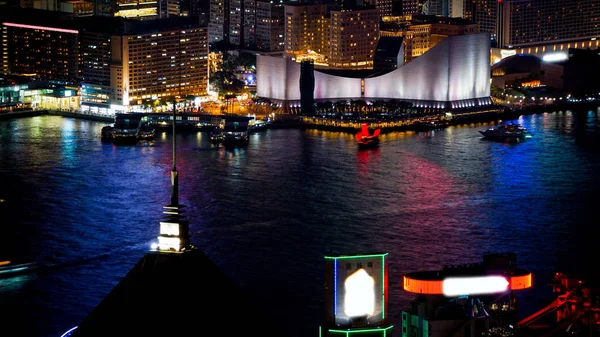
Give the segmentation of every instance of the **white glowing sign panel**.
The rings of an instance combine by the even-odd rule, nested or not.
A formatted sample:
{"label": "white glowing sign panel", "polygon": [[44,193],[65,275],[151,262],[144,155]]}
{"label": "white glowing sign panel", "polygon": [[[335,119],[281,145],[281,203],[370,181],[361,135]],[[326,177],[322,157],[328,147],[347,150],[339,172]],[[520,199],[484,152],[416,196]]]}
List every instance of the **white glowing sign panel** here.
{"label": "white glowing sign panel", "polygon": [[516,55],[516,50],[508,50],[504,49],[500,51],[502,59],[503,59],[510,56],[515,55]]}
{"label": "white glowing sign panel", "polygon": [[160,225],[160,234],[163,235],[168,235],[179,236],[179,224],[175,223],[161,222]]}
{"label": "white glowing sign panel", "polygon": [[555,53],[545,54],[542,58],[543,61],[548,62],[552,62],[563,61],[568,59],[568,57],[567,53],[564,53],[559,52]]}
{"label": "white glowing sign panel", "polygon": [[158,249],[161,250],[168,251],[172,250],[179,251],[180,249],[180,239],[176,237],[165,237],[159,236],[158,239]]}
{"label": "white glowing sign panel", "polygon": [[480,277],[470,277],[448,278],[443,281],[443,292],[445,296],[475,295],[499,293],[508,290],[509,282],[503,276],[484,276]]}
{"label": "white glowing sign panel", "polygon": [[352,317],[370,315],[374,314],[375,304],[375,283],[373,278],[363,269],[360,269],[348,277],[345,282],[344,312],[347,316]]}

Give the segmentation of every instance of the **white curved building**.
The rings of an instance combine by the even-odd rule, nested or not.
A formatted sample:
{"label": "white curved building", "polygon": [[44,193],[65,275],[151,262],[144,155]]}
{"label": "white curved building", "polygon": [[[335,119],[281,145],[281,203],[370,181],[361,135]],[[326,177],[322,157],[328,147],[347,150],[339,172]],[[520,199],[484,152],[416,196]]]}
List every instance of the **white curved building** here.
{"label": "white curved building", "polygon": [[[382,75],[362,78],[340,77],[314,69],[314,100],[329,101],[357,99],[372,100],[380,100],[394,99],[412,102],[416,107],[435,108],[461,108],[490,105],[490,46],[489,33],[479,33],[477,34],[451,36],[436,45],[423,55],[401,67]],[[257,96],[293,106],[300,105],[300,64],[288,59],[259,55],[257,59]]]}

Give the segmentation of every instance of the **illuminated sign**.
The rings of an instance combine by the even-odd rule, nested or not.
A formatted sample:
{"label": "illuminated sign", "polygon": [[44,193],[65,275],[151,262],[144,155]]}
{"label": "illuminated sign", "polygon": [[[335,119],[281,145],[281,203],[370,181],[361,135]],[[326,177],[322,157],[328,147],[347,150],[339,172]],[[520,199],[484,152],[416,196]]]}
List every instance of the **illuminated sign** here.
{"label": "illuminated sign", "polygon": [[555,52],[557,53],[553,53],[545,54],[542,58],[542,60],[545,62],[552,62],[563,61],[568,59],[568,57],[567,53],[561,52]]}
{"label": "illuminated sign", "polygon": [[64,29],[60,28],[48,27],[39,26],[31,25],[18,24],[5,22],[2,24],[5,26],[20,28],[35,29],[59,32],[76,34],[80,33],[76,30]]}
{"label": "illuminated sign", "polygon": [[386,323],[387,317],[387,274],[386,259],[387,253],[381,254],[346,256],[325,256],[326,266],[326,317],[328,326],[339,328],[362,328],[379,326]]}
{"label": "illuminated sign", "polygon": [[345,314],[352,317],[372,315],[374,311],[375,299],[375,285],[374,280],[364,269],[360,269],[348,277],[345,282],[345,287],[344,310]]}
{"label": "illuminated sign", "polygon": [[179,223],[161,222],[160,225],[160,235],[168,235],[179,236]]}
{"label": "illuminated sign", "polygon": [[169,237],[159,236],[158,239],[158,249],[162,251],[180,251],[181,247],[181,242],[179,238],[177,237]]}
{"label": "illuminated sign", "polygon": [[478,277],[447,278],[443,281],[442,290],[444,295],[449,296],[472,295],[490,294],[503,292],[509,289],[509,282],[503,276],[482,276]]}
{"label": "illuminated sign", "polygon": [[516,55],[516,50],[509,50],[503,49],[500,51],[501,55],[502,60],[503,59],[510,56],[515,55]]}
{"label": "illuminated sign", "polygon": [[490,294],[509,290],[522,290],[532,287],[532,275],[529,271],[518,275],[513,275],[509,277],[499,276],[485,276],[446,278],[445,279],[428,277],[426,273],[414,273],[403,276],[403,289],[408,292],[420,294],[441,295],[452,296],[482,294]]}

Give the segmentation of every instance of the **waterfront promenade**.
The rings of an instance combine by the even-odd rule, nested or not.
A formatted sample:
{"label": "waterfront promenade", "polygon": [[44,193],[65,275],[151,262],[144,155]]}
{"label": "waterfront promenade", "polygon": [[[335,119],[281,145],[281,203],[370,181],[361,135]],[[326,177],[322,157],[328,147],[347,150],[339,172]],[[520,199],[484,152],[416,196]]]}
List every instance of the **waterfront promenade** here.
{"label": "waterfront promenade", "polygon": [[[410,114],[395,115],[367,114],[367,117],[347,116],[326,117],[293,115],[275,115],[273,120],[268,124],[268,128],[287,128],[314,129],[330,131],[354,133],[361,129],[362,123],[368,123],[371,129],[380,128],[382,133],[398,131],[428,131],[443,128],[452,125],[515,119],[522,115],[527,115],[551,111],[570,110],[587,110],[597,108],[599,104],[596,100],[586,102],[567,102],[541,105],[531,105],[524,107],[516,107],[504,105],[497,105],[444,112],[417,112]],[[59,110],[27,110],[23,111],[8,112],[0,114],[0,120],[45,115],[52,115],[100,121],[110,123],[114,122],[114,116],[112,115],[73,111]]]}

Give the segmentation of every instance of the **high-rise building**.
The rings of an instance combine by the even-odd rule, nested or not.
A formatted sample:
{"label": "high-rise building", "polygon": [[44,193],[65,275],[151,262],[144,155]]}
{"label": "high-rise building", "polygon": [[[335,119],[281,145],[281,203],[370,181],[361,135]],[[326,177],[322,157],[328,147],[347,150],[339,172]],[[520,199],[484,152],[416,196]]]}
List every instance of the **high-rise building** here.
{"label": "high-rise building", "polygon": [[285,46],[284,38],[285,30],[285,24],[284,5],[281,3],[272,3],[269,1],[257,1],[255,13],[256,20],[255,37],[255,43],[254,45],[256,49],[267,51],[283,51]]}
{"label": "high-rise building", "polygon": [[496,3],[499,8],[498,15],[498,24],[497,33],[499,47],[510,46],[514,47],[533,45],[543,43],[571,41],[589,41],[600,37],[600,2],[593,0],[506,0]]}
{"label": "high-rise building", "polygon": [[243,29],[244,21],[244,0],[228,0],[229,4],[229,26],[227,27],[229,30],[229,40],[228,42],[234,45],[239,46],[243,43],[244,39],[244,27]]}
{"label": "high-rise building", "polygon": [[208,27],[209,31],[209,43],[221,41],[229,42],[229,23],[230,19],[229,0],[210,0],[210,19]]}
{"label": "high-rise building", "polygon": [[405,16],[410,16],[420,14],[422,14],[423,7],[425,0],[403,0],[402,3],[402,15]]}
{"label": "high-rise building", "polygon": [[[81,65],[79,55],[80,34],[70,21],[62,22],[58,24],[45,20],[43,15],[35,10],[27,12],[31,15],[24,20],[19,16],[10,21],[2,21],[2,74],[22,75],[59,84],[77,84],[81,77]],[[53,16],[49,14],[46,18]]]}
{"label": "high-rise building", "polygon": [[285,53],[291,56],[304,53],[311,51],[311,52],[323,55],[329,53],[329,24],[330,20],[327,16],[327,9],[326,5],[320,4],[305,4],[300,3],[296,4],[285,4]]}
{"label": "high-rise building", "polygon": [[372,69],[373,65],[373,58],[379,37],[379,10],[375,8],[370,9],[350,10],[332,10],[330,13],[331,17],[330,34],[329,66],[337,68]]}
{"label": "high-rise building", "polygon": [[449,6],[451,0],[426,0],[423,6],[423,14],[430,15],[435,15],[439,16],[448,17],[450,13],[449,12]]}
{"label": "high-rise building", "polygon": [[486,32],[490,33],[491,38],[494,42],[496,39],[496,23],[498,12],[498,0],[464,0],[463,5],[463,13],[462,17],[476,23],[480,32]]}
{"label": "high-rise building", "polygon": [[243,46],[247,48],[253,47],[256,43],[255,36],[255,32],[257,20],[256,15],[256,0],[244,0],[244,13],[243,22],[244,20],[243,28],[244,32],[243,33],[244,40],[243,41]]}
{"label": "high-rise building", "polygon": [[478,33],[477,26],[469,21],[461,18],[453,18],[430,16],[419,16],[415,17],[411,25],[407,27],[405,42],[405,62],[407,63],[417,57],[422,55],[437,44],[450,36],[473,34]]}
{"label": "high-rise building", "polygon": [[207,94],[208,76],[208,33],[205,27],[199,26],[195,17],[177,17],[162,20],[146,21],[103,21],[95,17],[96,24],[88,24],[82,34],[82,52],[84,63],[82,90],[82,109],[92,109],[100,105],[104,108],[112,107],[116,110],[127,110],[129,106],[141,105],[146,101],[167,97],[203,96]]}
{"label": "high-rise building", "polygon": [[365,0],[363,5],[367,5],[376,7],[379,11],[379,13],[381,17],[388,16],[392,16],[392,0]]}

